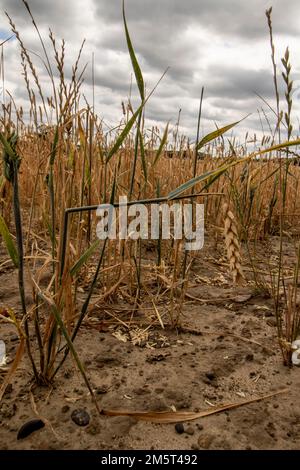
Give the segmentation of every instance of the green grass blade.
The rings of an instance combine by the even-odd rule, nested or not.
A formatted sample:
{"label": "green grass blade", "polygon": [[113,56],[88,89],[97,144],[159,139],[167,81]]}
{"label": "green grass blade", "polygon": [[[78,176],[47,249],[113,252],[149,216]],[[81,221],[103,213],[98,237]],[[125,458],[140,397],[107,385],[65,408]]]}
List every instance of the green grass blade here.
{"label": "green grass blade", "polygon": [[[125,4],[124,0],[123,1],[123,18],[125,30],[127,45],[131,60],[134,73],[142,102],[143,104],[145,100],[144,83],[143,76],[138,62],[136,57],[129,33],[126,20],[125,11]],[[138,120],[137,125],[137,130],[135,142],[134,157],[131,174],[131,180],[129,194],[129,198],[131,198],[133,192],[138,154],[138,147],[140,139],[140,130],[142,118],[142,109],[141,109]]]}
{"label": "green grass blade", "polygon": [[100,239],[97,239],[82,255],[72,267],[70,271],[71,276],[73,277],[78,273],[81,268],[88,260],[94,253],[99,246],[100,244]]}
{"label": "green grass blade", "polygon": [[106,160],[107,164],[109,161],[118,150],[129,133],[133,126],[142,109],[144,105],[145,104],[142,104],[129,120],[125,127],[116,140],[114,144],[108,153]]}
{"label": "green grass blade", "polygon": [[230,168],[234,166],[252,159],[259,155],[267,153],[284,149],[291,146],[295,146],[300,145],[300,139],[297,139],[293,141],[288,141],[254,153],[246,157],[222,166],[214,170],[207,172],[192,179],[184,183],[174,190],[169,193],[168,198],[169,200],[173,199],[192,187],[196,184],[200,182],[208,180],[210,178],[214,178],[214,181],[222,174]]}
{"label": "green grass blade", "polygon": [[58,142],[59,133],[58,130],[58,126],[56,126],[56,132],[55,130],[54,140],[52,146],[50,160],[50,165],[52,166],[54,163],[56,155],[57,148]]}
{"label": "green grass blade", "polygon": [[203,146],[219,137],[235,126],[240,123],[243,119],[242,120],[234,122],[235,123],[230,124],[208,134],[198,143],[197,147],[197,151],[201,149]]}
{"label": "green grass blade", "polygon": [[0,140],[6,153],[7,153],[12,160],[12,161],[17,160],[18,157],[17,156],[10,144],[3,134],[0,131]]}
{"label": "green grass blade", "polygon": [[288,147],[300,145],[300,139],[298,139],[291,141],[287,141],[270,147],[267,149],[261,150],[252,154],[252,157],[267,153],[269,153],[273,151],[276,151],[284,149]]}
{"label": "green grass blade", "polygon": [[211,171],[209,171],[190,180],[184,183],[177,188],[171,192],[170,192],[168,196],[168,200],[171,200],[178,196],[187,190],[191,188],[197,184],[197,183],[205,181],[214,176],[215,180],[231,167],[241,162],[239,160],[238,162],[230,163],[226,165],[224,165],[218,168]]}
{"label": "green grass blade", "polygon": [[129,195],[129,199],[131,199],[134,187],[136,168],[137,160],[138,156],[139,140],[139,136],[140,132],[142,117],[142,112],[141,112],[138,117],[137,124],[137,129],[135,138],[134,151],[134,155],[131,172],[130,186]]}
{"label": "green grass blade", "polygon": [[80,372],[89,391],[94,401],[98,411],[100,412],[93,390],[86,375],[84,368],[80,360],[76,350],[67,331],[59,311],[53,300],[47,297],[41,292],[39,292],[39,296],[43,299],[42,300],[48,304],[54,317],[56,322],[60,329],[72,354]]}
{"label": "green grass blade", "polygon": [[0,214],[0,232],[2,236],[8,253],[15,267],[19,267],[19,256],[12,237],[4,220],[2,216]]}
{"label": "green grass blade", "polygon": [[123,18],[126,36],[127,45],[129,52],[134,72],[139,91],[140,93],[141,99],[143,102],[145,98],[144,89],[144,82],[142,73],[138,62],[136,57],[127,26],[125,14],[125,4],[124,0],[123,1]]}
{"label": "green grass blade", "polygon": [[168,135],[168,133],[169,123],[168,123],[165,129],[163,136],[161,140],[161,142],[156,154],[153,164],[153,166],[155,166],[159,159],[162,153],[164,147],[167,141]]}
{"label": "green grass blade", "polygon": [[54,236],[51,224],[48,218],[48,215],[44,214],[43,216],[43,220],[47,228],[50,238],[50,239],[53,244],[54,240]]}
{"label": "green grass blade", "polygon": [[140,146],[141,158],[142,168],[145,180],[146,184],[148,180],[147,164],[146,161],[144,145],[143,138],[141,131],[139,129],[139,140]]}

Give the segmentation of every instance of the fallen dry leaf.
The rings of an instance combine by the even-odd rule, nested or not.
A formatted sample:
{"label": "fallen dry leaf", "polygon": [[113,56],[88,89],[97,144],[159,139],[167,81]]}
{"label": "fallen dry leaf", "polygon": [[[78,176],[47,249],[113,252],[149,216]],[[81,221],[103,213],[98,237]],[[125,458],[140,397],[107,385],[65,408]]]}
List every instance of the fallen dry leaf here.
{"label": "fallen dry leaf", "polygon": [[260,397],[237,403],[231,403],[226,405],[218,406],[206,411],[198,412],[181,411],[175,412],[141,412],[122,410],[102,410],[101,413],[106,416],[127,416],[136,418],[138,420],[154,422],[154,423],[167,424],[193,420],[224,411],[236,408],[276,396],[280,394],[287,393],[289,389],[283,389]]}

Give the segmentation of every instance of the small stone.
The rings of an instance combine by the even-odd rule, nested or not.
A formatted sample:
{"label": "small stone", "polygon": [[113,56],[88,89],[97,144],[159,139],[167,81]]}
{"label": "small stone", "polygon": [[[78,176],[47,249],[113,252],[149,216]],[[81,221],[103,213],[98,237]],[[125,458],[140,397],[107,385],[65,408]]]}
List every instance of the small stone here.
{"label": "small stone", "polygon": [[90,421],[90,417],[88,413],[85,410],[81,409],[77,409],[72,412],[71,417],[72,421],[79,426],[84,426],[88,425]]}
{"label": "small stone", "polygon": [[179,434],[183,434],[185,430],[184,427],[183,423],[176,423],[175,428],[176,432]]}
{"label": "small stone", "polygon": [[193,427],[190,426],[185,429],[185,433],[191,436],[194,435],[195,431]]}
{"label": "small stone", "polygon": [[215,373],[210,371],[211,372],[206,372],[205,375],[210,381],[214,380],[216,378],[216,374]]}
{"label": "small stone", "polygon": [[250,354],[247,354],[246,357],[246,361],[249,361],[250,362],[254,360],[254,356],[251,352]]}
{"label": "small stone", "polygon": [[65,405],[61,408],[61,411],[62,413],[66,413],[70,410],[70,406],[69,405]]}

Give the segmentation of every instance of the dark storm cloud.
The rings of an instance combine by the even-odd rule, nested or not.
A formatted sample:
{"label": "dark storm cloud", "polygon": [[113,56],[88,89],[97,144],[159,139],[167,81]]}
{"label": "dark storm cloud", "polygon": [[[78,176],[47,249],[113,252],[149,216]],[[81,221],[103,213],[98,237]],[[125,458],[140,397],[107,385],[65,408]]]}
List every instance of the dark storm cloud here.
{"label": "dark storm cloud", "polygon": [[[201,86],[205,87],[202,126],[209,131],[215,128],[215,123],[224,125],[239,119],[250,113],[254,114],[238,127],[243,130],[249,125],[255,131],[261,129],[256,110],[265,104],[257,97],[257,93],[274,105],[274,89],[270,56],[269,34],[264,11],[273,4],[273,21],[281,96],[284,96],[279,70],[281,57],[286,44],[291,44],[295,51],[292,62],[294,75],[300,79],[298,63],[300,0],[264,0],[126,0],[126,15],[131,36],[144,76],[147,92],[152,89],[166,68],[171,68],[147,104],[146,115],[152,122],[157,122],[163,127],[166,122],[176,123],[179,109],[182,109],[181,126],[193,137],[195,132]],[[87,41],[82,55],[81,66],[88,63],[85,77],[84,94],[91,97],[91,55],[95,52],[95,66],[96,102],[105,120],[118,122],[121,112],[121,103],[128,95],[133,70],[127,48],[122,17],[122,0],[28,0],[33,14],[45,40],[48,53],[52,56],[51,45],[46,37],[49,26],[58,37],[63,37],[67,40],[65,77],[71,78],[73,64],[82,40],[86,37]],[[1,0],[1,14],[5,9],[11,15],[21,33],[27,48],[39,54],[43,54],[40,44],[22,0]],[[16,96],[25,101],[26,95],[17,54],[16,41],[5,44],[6,66],[6,78],[12,90],[16,90]],[[43,89],[48,89],[49,80],[41,62],[36,56],[31,55],[43,81]],[[133,76],[132,100],[135,107],[138,102],[138,91]],[[0,35],[10,28],[2,13]],[[298,91],[294,96],[293,106],[300,110]]]}
{"label": "dark storm cloud", "polygon": [[[78,2],[73,2],[58,0],[45,1],[43,0],[27,0],[32,13],[38,25],[41,26],[53,27],[58,32],[63,34],[67,27],[72,24],[72,23],[78,14]],[[22,0],[1,0],[1,10],[7,12],[16,23],[22,27],[32,25],[31,20]]]}
{"label": "dark storm cloud", "polygon": [[[121,70],[118,66],[110,65],[104,69],[100,67],[96,70],[95,77],[95,81],[97,85],[112,90],[116,90],[122,94],[123,96],[128,94],[128,92],[130,85],[130,76],[126,72]],[[86,82],[91,84],[92,82],[91,77]]]}
{"label": "dark storm cloud", "polygon": [[[157,31],[149,23],[147,27],[142,22],[131,27],[135,30],[132,35],[135,48],[144,70],[155,69],[162,72],[170,66],[169,75],[177,79],[187,79],[193,75],[195,54],[194,39],[186,35],[182,36],[179,41],[176,25],[167,25],[161,29],[156,25]],[[108,49],[120,51],[127,54],[127,47],[124,32],[123,24],[119,24],[114,27],[109,29],[98,42],[99,46]]]}
{"label": "dark storm cloud", "polygon": [[[206,94],[207,97],[225,97],[228,99],[246,100],[258,95],[262,96],[264,99],[268,99],[274,96],[274,91],[273,76],[271,71],[267,69],[259,70],[229,67],[227,66],[216,65],[209,68],[209,78],[203,80],[207,81]],[[282,85],[282,80],[278,82]]]}
{"label": "dark storm cloud", "polygon": [[[239,37],[249,38],[265,36],[266,32],[266,22],[264,16],[264,11],[272,5],[274,10],[273,17],[277,33],[286,33],[288,27],[290,34],[298,33],[299,29],[299,0],[291,0],[287,3],[282,0],[187,0],[127,0],[125,3],[128,20],[132,24],[142,22],[157,31],[172,28],[176,29],[178,36],[190,24],[195,24],[202,28],[214,30],[218,34],[235,35]],[[94,0],[97,12],[100,18],[110,22],[117,23],[121,21],[121,0],[114,1],[104,0]]]}
{"label": "dark storm cloud", "polygon": [[[242,1],[238,0],[190,0],[183,2],[179,0],[126,0],[127,21],[139,60],[146,77],[149,70],[161,72],[169,65],[168,77],[177,84],[177,94],[183,97],[188,93],[195,97],[199,96],[202,83],[206,88],[206,96],[250,101],[257,92],[267,100],[274,95],[271,63],[269,59],[265,69],[253,70],[253,60],[248,70],[237,62],[227,65],[223,64],[225,57],[214,57],[214,63],[207,69],[201,65],[207,58],[207,51],[209,46],[223,38],[225,49],[240,48],[240,55],[245,56],[244,45],[253,43],[253,51],[261,46],[259,42],[264,38],[267,45],[269,40],[265,12],[270,5],[269,1],[261,0]],[[99,47],[115,50],[126,54],[127,49],[122,20],[121,1],[94,0],[98,19],[110,25],[98,41]],[[297,22],[300,6],[298,0],[291,0],[287,9],[281,0],[273,0],[273,22],[277,34],[286,33],[290,35],[299,28]],[[168,86],[161,86],[162,96],[167,94]],[[200,43],[197,35],[200,31],[202,34]]]}

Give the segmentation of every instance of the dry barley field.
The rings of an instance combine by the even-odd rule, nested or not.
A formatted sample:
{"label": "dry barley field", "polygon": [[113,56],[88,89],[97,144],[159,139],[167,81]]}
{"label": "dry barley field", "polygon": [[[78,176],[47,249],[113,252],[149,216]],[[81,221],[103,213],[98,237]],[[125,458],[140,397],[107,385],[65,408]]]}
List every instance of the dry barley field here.
{"label": "dry barley field", "polygon": [[[266,11],[266,36],[271,45],[270,67],[273,71],[276,125],[252,148],[228,138],[238,125],[237,121],[222,127],[211,126],[211,132],[203,135],[200,128],[203,93],[200,106],[197,137],[193,142],[176,127],[146,127],[145,113],[155,90],[147,90],[123,7],[123,22],[128,54],[140,98],[138,107],[129,100],[122,102],[123,110],[119,124],[108,132],[93,106],[81,97],[85,69],[80,65],[81,49],[73,66],[71,78],[65,77],[65,50],[50,31],[52,49],[46,48],[32,9],[23,1],[40,47],[53,96],[45,96],[33,59],[13,18],[8,16],[7,21],[18,44],[23,77],[28,95],[28,114],[10,95],[2,106],[0,118],[0,148],[2,156],[0,185],[0,450],[98,449],[213,449],[298,449],[300,440],[300,291],[300,169],[299,138],[292,122],[293,96],[292,66],[288,48],[276,68],[271,8]],[[204,205],[204,245],[200,250],[187,251],[184,237],[178,240],[172,233],[176,220],[170,217],[170,239],[164,238],[160,230],[157,239],[110,238],[98,239],[96,208],[101,204],[112,204],[119,218],[118,200],[126,195],[130,205],[142,200],[146,208],[161,204]],[[278,81],[281,73],[284,81],[283,110]],[[4,74],[5,62],[2,54],[1,70]],[[10,44],[3,39],[2,49]]]}

